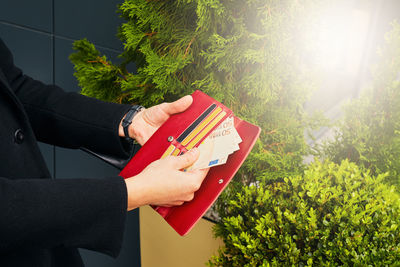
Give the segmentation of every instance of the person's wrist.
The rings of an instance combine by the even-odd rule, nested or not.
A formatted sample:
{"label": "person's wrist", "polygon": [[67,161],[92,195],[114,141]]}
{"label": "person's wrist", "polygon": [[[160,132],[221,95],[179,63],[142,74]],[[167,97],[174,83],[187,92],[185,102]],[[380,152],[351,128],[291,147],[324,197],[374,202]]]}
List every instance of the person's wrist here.
{"label": "person's wrist", "polygon": [[124,137],[128,139],[134,139],[134,136],[131,135],[131,129],[132,129],[131,125],[134,119],[142,109],[143,111],[144,107],[139,105],[132,105],[130,109],[124,116],[121,121],[119,127],[119,136]]}
{"label": "person's wrist", "polygon": [[129,133],[130,137],[134,139],[140,143],[139,141],[143,139],[143,135],[140,128],[144,126],[139,124],[142,119],[144,108],[143,108],[133,117],[131,125],[129,127]]}
{"label": "person's wrist", "polygon": [[143,185],[139,176],[140,174],[138,175],[124,180],[127,188],[127,202],[128,200],[127,209],[129,211],[145,205],[148,204],[146,200],[147,195],[145,186]]}
{"label": "person's wrist", "polygon": [[[118,131],[118,135],[121,137],[129,138],[131,139],[135,139],[140,136],[140,132],[138,128],[141,128],[133,125],[137,125],[138,117],[140,117],[142,112],[145,108],[141,106],[136,106],[140,108],[138,108],[131,118],[130,118],[127,123],[127,116],[133,114],[129,114],[130,110],[124,115],[120,122]],[[127,130],[123,129],[127,127]],[[128,136],[125,134],[128,133]]]}

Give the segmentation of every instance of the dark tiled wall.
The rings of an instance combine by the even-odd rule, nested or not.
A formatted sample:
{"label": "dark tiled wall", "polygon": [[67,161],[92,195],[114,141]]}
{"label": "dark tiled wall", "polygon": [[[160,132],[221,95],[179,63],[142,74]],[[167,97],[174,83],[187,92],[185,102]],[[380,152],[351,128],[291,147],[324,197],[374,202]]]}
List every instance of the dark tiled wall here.
{"label": "dark tiled wall", "polygon": [[[67,91],[79,92],[79,88],[73,74],[73,67],[67,58],[72,51],[72,41],[85,37],[92,41],[108,57],[114,60],[122,49],[122,43],[116,38],[117,28],[121,21],[116,13],[116,6],[123,0],[108,0],[104,1],[92,0],[21,0],[19,1],[3,1],[0,10],[0,36],[13,52],[16,64],[27,74],[46,83],[59,85]],[[53,177],[58,178],[99,177],[114,176],[118,174],[118,170],[81,151],[58,148],[44,144],[39,144]],[[101,267],[140,266],[139,216],[137,210],[128,214],[123,246],[120,256],[116,259],[94,252],[86,250],[80,250],[87,267]]]}

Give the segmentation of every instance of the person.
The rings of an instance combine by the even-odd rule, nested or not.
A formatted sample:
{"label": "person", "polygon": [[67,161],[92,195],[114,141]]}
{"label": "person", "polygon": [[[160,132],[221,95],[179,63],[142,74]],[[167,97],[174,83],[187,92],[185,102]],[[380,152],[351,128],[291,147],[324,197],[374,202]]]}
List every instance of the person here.
{"label": "person", "polygon": [[[208,170],[180,171],[195,162],[199,155],[199,151],[194,149],[182,156],[170,157],[155,161],[136,176],[125,180],[119,176],[100,179],[81,178],[75,179],[52,179],[38,147],[37,141],[62,147],[75,149],[82,148],[119,160],[128,160],[132,155],[132,146],[125,139],[122,121],[132,106],[105,102],[74,93],[69,93],[56,86],[46,85],[23,74],[21,70],[14,65],[12,54],[0,38],[0,231],[0,267],[33,266],[84,266],[77,248],[84,248],[104,253],[116,258],[120,250],[127,211],[147,204],[167,206],[179,205],[192,199],[195,191],[199,188]],[[171,115],[186,110],[193,101],[191,96],[186,96],[174,102],[161,104],[138,112],[127,129],[129,135],[143,145],[150,137]]]}

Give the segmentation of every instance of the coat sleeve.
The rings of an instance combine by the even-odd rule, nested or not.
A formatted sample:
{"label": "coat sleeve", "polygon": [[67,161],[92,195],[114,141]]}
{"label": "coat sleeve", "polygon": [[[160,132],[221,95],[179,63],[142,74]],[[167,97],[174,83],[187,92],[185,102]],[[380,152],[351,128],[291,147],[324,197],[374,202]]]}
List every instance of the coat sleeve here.
{"label": "coat sleeve", "polygon": [[132,147],[124,140],[118,136],[118,128],[121,120],[131,106],[113,103],[109,103],[91,98],[75,93],[63,91],[61,88],[51,85],[46,85],[23,74],[21,70],[14,65],[12,54],[0,38],[0,67],[5,75],[11,88],[15,93],[24,106],[37,139],[42,142],[68,148],[83,148],[98,153],[126,159],[130,156]]}
{"label": "coat sleeve", "polygon": [[0,177],[0,254],[20,248],[50,248],[61,246],[74,248],[80,247],[98,251],[116,257],[120,251],[127,207],[127,196],[125,183],[120,176],[118,180],[114,177],[106,179],[58,179],[54,180],[43,179],[12,180]]}

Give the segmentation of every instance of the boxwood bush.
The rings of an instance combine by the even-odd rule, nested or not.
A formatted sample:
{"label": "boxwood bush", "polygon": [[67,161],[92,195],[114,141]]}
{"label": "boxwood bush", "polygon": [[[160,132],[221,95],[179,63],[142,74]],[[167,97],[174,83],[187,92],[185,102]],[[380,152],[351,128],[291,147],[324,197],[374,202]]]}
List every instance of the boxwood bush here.
{"label": "boxwood bush", "polygon": [[218,256],[214,256],[209,262],[209,266],[378,266],[392,266],[400,263],[399,197],[394,188],[382,182],[386,175],[371,176],[368,171],[363,171],[355,164],[347,161],[337,164],[327,161],[312,163],[302,175],[289,177],[280,182],[262,183],[244,187],[231,202],[227,211],[228,215],[222,214],[223,221],[215,227],[216,235],[223,239],[225,247],[221,248]]}

